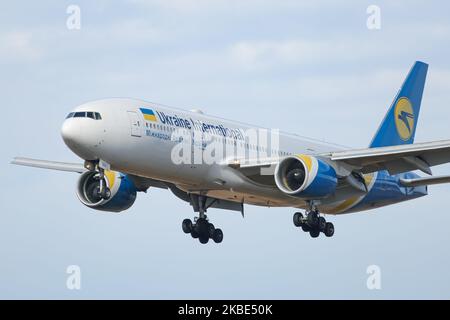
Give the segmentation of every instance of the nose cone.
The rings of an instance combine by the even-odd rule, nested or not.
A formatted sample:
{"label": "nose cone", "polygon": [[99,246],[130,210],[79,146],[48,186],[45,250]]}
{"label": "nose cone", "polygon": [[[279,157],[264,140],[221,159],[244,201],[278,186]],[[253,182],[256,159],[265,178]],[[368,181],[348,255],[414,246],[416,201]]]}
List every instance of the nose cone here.
{"label": "nose cone", "polygon": [[96,141],[98,141],[99,136],[96,129],[83,122],[86,122],[86,119],[80,118],[70,118],[65,120],[62,126],[61,131],[61,135],[64,142],[73,152],[82,158],[86,160],[93,160],[99,157],[96,155],[98,144]]}
{"label": "nose cone", "polygon": [[79,140],[80,136],[80,126],[75,123],[72,119],[69,119],[65,120],[61,129],[61,135],[66,145],[71,149],[76,146],[81,144]]}

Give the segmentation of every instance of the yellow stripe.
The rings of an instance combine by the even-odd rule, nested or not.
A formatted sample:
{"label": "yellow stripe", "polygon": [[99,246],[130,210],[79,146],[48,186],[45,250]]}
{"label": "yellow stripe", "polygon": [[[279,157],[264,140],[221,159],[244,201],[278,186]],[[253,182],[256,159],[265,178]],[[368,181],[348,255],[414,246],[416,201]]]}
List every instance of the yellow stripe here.
{"label": "yellow stripe", "polygon": [[301,159],[305,164],[307,168],[308,171],[311,172],[312,164],[312,160],[310,156],[300,154],[296,156]]}
{"label": "yellow stripe", "polygon": [[105,176],[108,181],[109,187],[111,189],[113,188],[116,178],[116,173],[113,171],[105,170]]}
{"label": "yellow stripe", "polygon": [[156,116],[154,115],[150,115],[144,114],[144,119],[150,121],[156,121]]}

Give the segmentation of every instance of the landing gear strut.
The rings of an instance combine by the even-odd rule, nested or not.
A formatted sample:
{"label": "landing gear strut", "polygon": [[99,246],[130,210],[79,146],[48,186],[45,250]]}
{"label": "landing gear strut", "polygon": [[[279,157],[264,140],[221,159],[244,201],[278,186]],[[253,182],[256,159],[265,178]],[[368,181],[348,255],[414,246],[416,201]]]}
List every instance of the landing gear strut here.
{"label": "landing gear strut", "polygon": [[94,190],[95,193],[97,197],[104,200],[108,200],[111,196],[111,191],[108,187],[106,183],[105,176],[105,172],[104,168],[100,167],[99,163],[90,162],[86,162],[85,167],[89,170],[99,172],[97,173],[99,174],[94,177],[98,180],[98,184]]}
{"label": "landing gear strut", "polygon": [[304,232],[309,232],[312,238],[317,238],[320,234],[320,232],[324,233],[328,237],[332,237],[334,234],[334,226],[331,222],[327,222],[325,218],[319,215],[318,210],[311,210],[306,212],[306,216],[299,212],[295,213],[293,217],[293,222],[296,227],[301,227]]}
{"label": "landing gear strut", "polygon": [[215,228],[213,224],[209,222],[208,218],[205,213],[206,213],[206,202],[207,198],[206,196],[198,195],[191,194],[190,196],[192,205],[195,212],[199,212],[199,217],[194,217],[194,222],[189,219],[183,220],[182,224],[182,228],[183,232],[187,234],[191,234],[192,238],[199,239],[200,243],[205,244],[211,239],[216,243],[221,243],[223,239],[223,233],[221,229]]}

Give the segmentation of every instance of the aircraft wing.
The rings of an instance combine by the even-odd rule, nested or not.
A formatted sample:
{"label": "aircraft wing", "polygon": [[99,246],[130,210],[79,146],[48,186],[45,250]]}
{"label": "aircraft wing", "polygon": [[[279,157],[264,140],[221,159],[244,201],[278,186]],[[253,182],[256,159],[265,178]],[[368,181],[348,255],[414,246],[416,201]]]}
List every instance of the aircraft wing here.
{"label": "aircraft wing", "polygon": [[[324,158],[328,158],[338,166],[340,165],[345,168],[347,172],[354,171],[364,173],[369,173],[383,170],[387,170],[390,174],[394,174],[416,170],[420,170],[430,175],[433,174],[430,167],[450,162],[450,140],[443,140],[430,142],[382,147],[350,150],[332,152],[318,155]],[[280,160],[279,158],[267,158],[253,161],[247,161],[233,160],[228,162],[227,165],[238,170],[246,176],[265,184],[274,184],[270,176],[273,176],[275,167]],[[415,186],[450,182],[450,177],[444,176],[438,177],[431,177],[416,179],[403,179],[402,184],[406,186]],[[261,180],[265,175],[267,179]]]}
{"label": "aircraft wing", "polygon": [[82,164],[76,163],[70,163],[42,160],[27,158],[19,157],[15,157],[11,163],[12,164],[32,167],[63,171],[81,173],[83,173],[88,170]]}
{"label": "aircraft wing", "polygon": [[347,165],[363,173],[369,173],[381,170],[387,170],[390,174],[394,174],[416,170],[420,170],[428,174],[432,174],[430,167],[450,162],[450,140],[442,140],[430,142],[401,145],[382,147],[341,151],[334,152],[324,155],[333,161]]}

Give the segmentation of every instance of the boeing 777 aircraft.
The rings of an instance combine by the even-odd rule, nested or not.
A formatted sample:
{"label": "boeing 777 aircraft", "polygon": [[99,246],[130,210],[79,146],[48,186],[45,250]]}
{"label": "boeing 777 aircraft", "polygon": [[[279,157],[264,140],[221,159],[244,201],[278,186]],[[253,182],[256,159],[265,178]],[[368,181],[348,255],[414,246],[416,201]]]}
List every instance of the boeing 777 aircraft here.
{"label": "boeing 777 aircraft", "polygon": [[[417,61],[412,68],[368,147],[361,149],[348,149],[294,135],[210,116],[198,110],[187,111],[133,99],[108,99],[90,102],[79,106],[69,113],[62,126],[61,134],[65,144],[85,162],[77,164],[38,160],[18,157],[13,160],[14,164],[80,173],[75,193],[83,204],[93,209],[112,212],[120,212],[131,207],[135,201],[137,192],[146,192],[150,187],[168,189],[177,197],[189,203],[198,215],[193,221],[186,219],[182,222],[182,230],[205,244],[211,239],[218,244],[223,241],[223,232],[211,223],[206,215],[207,209],[216,208],[237,211],[244,215],[244,204],[272,207],[290,207],[303,209],[293,215],[294,225],[316,238],[321,232],[330,238],[334,233],[334,226],[323,217],[328,214],[335,215],[363,211],[425,196],[428,185],[450,182],[450,176],[433,176],[430,167],[450,162],[450,140],[414,143],[414,139],[428,65]],[[414,170],[419,170],[429,176],[421,177]]]}

